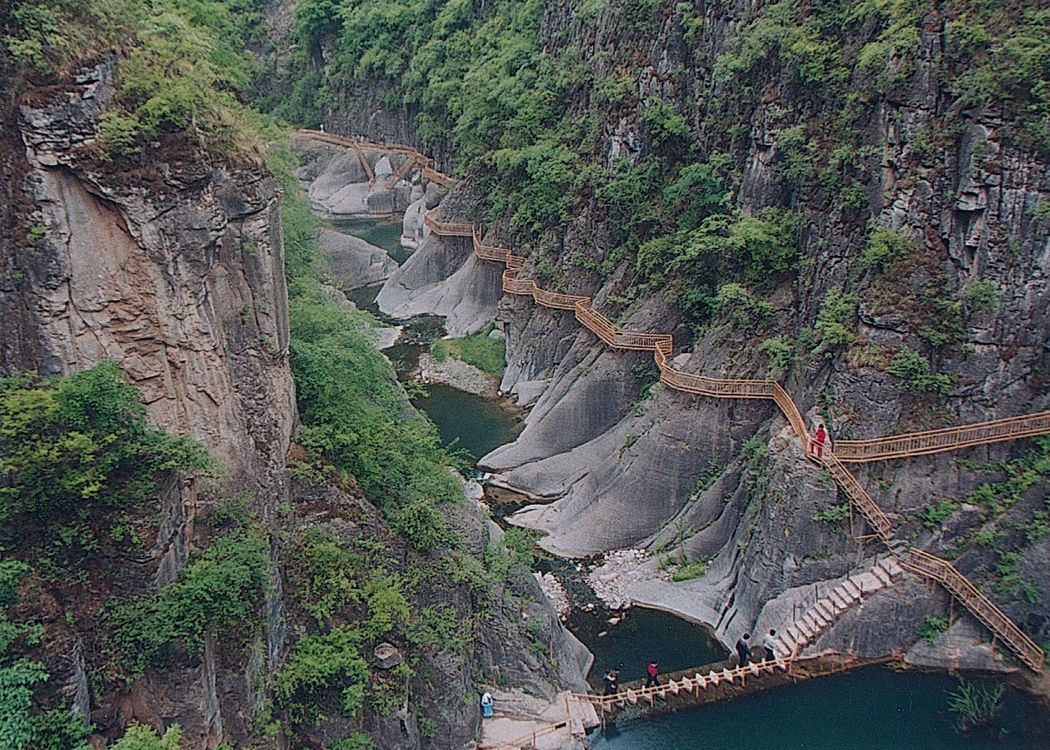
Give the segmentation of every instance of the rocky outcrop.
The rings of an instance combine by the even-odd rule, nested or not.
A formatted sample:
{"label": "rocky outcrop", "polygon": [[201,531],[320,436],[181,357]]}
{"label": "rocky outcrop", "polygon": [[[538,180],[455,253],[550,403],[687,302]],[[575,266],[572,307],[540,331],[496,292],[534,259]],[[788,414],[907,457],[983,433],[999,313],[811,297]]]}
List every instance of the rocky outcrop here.
{"label": "rocky outcrop", "polygon": [[[584,677],[592,658],[586,648],[561,626],[557,612],[548,604],[533,576],[524,574],[512,576],[481,605],[473,598],[468,582],[457,582],[445,575],[431,576],[427,584],[411,591],[410,607],[415,614],[427,609],[452,609],[467,646],[443,642],[418,650],[391,634],[394,647],[415,653],[406,701],[389,715],[378,715],[367,706],[358,721],[381,748],[392,750],[414,750],[429,746],[420,729],[424,723],[436,728],[437,747],[463,748],[475,735],[479,722],[475,688],[477,684],[512,684],[550,700],[562,689],[586,690]],[[433,564],[392,538],[379,510],[364,500],[350,496],[330,486],[297,481],[292,484],[296,526],[335,535],[350,546],[362,539],[389,541],[387,552],[398,563],[400,575],[411,576]],[[476,499],[467,498],[458,508],[450,509],[452,525],[463,535],[467,549],[480,556],[489,545],[499,543],[502,532],[495,524],[485,521]],[[359,723],[337,714],[320,722],[312,739],[332,741],[348,734]],[[306,632],[308,625],[306,616],[291,623],[295,631]],[[537,641],[545,646],[542,653],[524,646]],[[474,625],[474,619],[480,610],[486,614]]]}
{"label": "rocky outcrop", "polygon": [[423,313],[445,317],[445,329],[450,336],[462,336],[477,333],[495,317],[497,304],[502,294],[501,269],[476,259],[468,239],[440,237],[431,233],[417,250],[387,281],[377,296],[378,308],[385,314],[403,320]]}
{"label": "rocky outcrop", "polygon": [[401,214],[425,195],[425,186],[420,182],[409,182],[414,174],[418,180],[418,170],[413,170],[405,179],[395,180],[397,170],[402,167],[407,155],[370,150],[357,151],[346,147],[318,141],[298,134],[294,141],[302,163],[295,173],[307,188],[314,212],[325,219],[341,220]]}
{"label": "rocky outcrop", "polygon": [[337,231],[327,228],[321,228],[318,241],[326,256],[333,283],[340,289],[346,291],[372,285],[385,280],[397,269],[397,264],[386,251],[350,234]]}
{"label": "rocky outcrop", "polygon": [[[115,362],[142,394],[151,421],[171,432],[193,436],[206,444],[224,465],[223,494],[248,496],[261,519],[269,521],[286,494],[285,456],[297,418],[288,354],[288,314],[279,202],[273,179],[261,163],[207,151],[184,136],[164,135],[148,156],[104,158],[95,147],[97,120],[113,98],[114,62],[106,61],[25,101],[4,133],[18,137],[20,153],[5,153],[5,170],[15,166],[15,209],[24,234],[5,234],[0,252],[6,280],[0,287],[0,372],[35,370],[48,374],[69,374],[108,359]],[[256,679],[240,654],[223,653],[209,644],[200,664],[167,676],[151,675],[121,697],[106,693],[89,710],[99,730],[119,729],[131,718],[177,717],[192,747],[213,747],[224,739],[243,740],[253,711],[244,701]],[[157,540],[128,575],[146,585],[162,586],[174,579],[194,549],[194,518],[207,504],[194,480],[174,479],[162,488]],[[264,651],[280,656],[284,651],[280,586],[268,593],[269,624],[261,636]],[[89,670],[99,668],[100,652],[83,651]]]}

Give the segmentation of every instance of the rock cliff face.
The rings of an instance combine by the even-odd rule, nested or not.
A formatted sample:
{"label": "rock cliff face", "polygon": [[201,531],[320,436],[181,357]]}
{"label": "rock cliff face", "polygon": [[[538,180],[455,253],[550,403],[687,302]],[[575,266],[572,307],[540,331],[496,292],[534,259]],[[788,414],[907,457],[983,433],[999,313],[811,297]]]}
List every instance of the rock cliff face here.
{"label": "rock cliff face", "polygon": [[[111,63],[84,72],[73,84],[21,108],[17,132],[24,144],[26,171],[20,183],[25,200],[33,206],[28,236],[14,239],[21,247],[8,246],[8,278],[20,281],[3,290],[4,330],[3,369],[37,368],[45,373],[68,373],[105,359],[115,360],[144,395],[152,420],[173,432],[193,435],[210,446],[241,482],[265,476],[272,463],[281,466],[295,420],[294,391],[287,363],[288,325],[278,204],[273,181],[263,169],[219,162],[203,153],[160,152],[140,173],[126,174],[116,163],[97,160],[90,152],[96,119],[113,95]],[[25,347],[39,356],[24,357]]]}
{"label": "rock cliff face", "polygon": [[[788,206],[801,216],[801,269],[797,280],[772,292],[773,331],[792,341],[805,338],[830,291],[850,285],[859,300],[849,349],[803,352],[778,376],[809,421],[827,421],[835,439],[872,437],[1050,409],[1045,332],[1050,324],[1050,223],[1035,212],[1050,201],[1050,168],[1044,156],[1010,139],[1010,125],[996,112],[960,108],[937,75],[946,33],[945,19],[931,15],[922,23],[911,69],[890,89],[866,101],[857,156],[859,193],[850,200],[789,184],[782,166],[790,154],[784,131],[829,115],[771,62],[753,82],[757,95],[741,103],[713,73],[716,59],[730,48],[756,7],[742,3],[694,3],[690,39],[685,36],[681,4],[642,35],[614,8],[587,19],[565,3],[548,7],[542,32],[545,49],[579,48],[595,81],[624,70],[636,85],[629,103],[605,114],[598,161],[633,160],[652,150],[644,116],[646,100],[661,98],[685,114],[702,154],[727,154],[739,173],[734,202],[747,213],[772,205]],[[652,367],[646,356],[608,351],[566,313],[553,313],[515,297],[500,304],[509,360],[502,388],[533,407],[520,438],[481,460],[500,479],[550,504],[524,511],[517,520],[548,532],[544,545],[563,554],[583,555],[626,546],[680,543],[689,554],[711,558],[709,573],[681,590],[700,593],[709,606],[705,616],[731,641],[740,630],[784,617],[784,602],[800,601],[805,587],[843,575],[876,549],[850,538],[847,526],[813,520],[842,501],[834,484],[807,464],[772,404],[704,399],[657,387],[645,398],[638,373]],[[956,548],[958,568],[980,582],[1036,641],[1046,641],[1050,626],[1050,578],[1038,563],[1047,540],[1023,532],[1043,506],[1046,484],[1035,484],[994,523],[1002,547],[1021,551],[1015,568],[1039,593],[1028,600],[998,584],[991,550],[964,543],[982,527],[974,507],[962,504],[946,519],[920,521],[924,509],[945,498],[962,499],[991,478],[950,454],[859,467],[855,475],[894,520],[898,537],[940,553]],[[719,377],[764,377],[771,367],[750,331],[718,318],[697,332],[681,325],[683,315],[656,290],[628,308],[618,302],[634,273],[623,265],[604,280],[569,260],[574,252],[601,256],[606,216],[594,204],[582,204],[562,239],[559,268],[570,293],[587,294],[626,329],[675,333],[675,367]],[[951,383],[946,396],[914,395],[885,370],[895,351],[924,344],[910,303],[936,280],[950,300],[979,279],[997,289],[997,304],[964,312],[958,346],[933,346],[933,364]],[[924,616],[946,612],[947,595],[906,580],[834,626],[820,643],[873,654],[913,644]],[[862,260],[869,218],[914,239],[914,264],[888,279],[870,271]],[[965,450],[958,457],[987,464],[1018,457],[1033,446],[1022,441]],[[432,257],[465,255],[458,239],[433,239]],[[402,283],[439,301],[435,273]],[[914,650],[916,660],[946,659],[948,639],[937,648]],[[445,263],[451,291],[464,285],[459,262]],[[972,645],[976,631],[965,617],[951,634]],[[986,665],[985,654],[958,655],[963,663]],[[490,270],[476,276],[478,289],[488,289]],[[936,312],[930,326],[948,322]]]}
{"label": "rock cliff face", "polygon": [[[113,62],[105,61],[45,90],[18,91],[18,107],[5,110],[2,124],[4,220],[0,243],[0,375],[33,369],[49,374],[73,373],[107,359],[116,362],[144,396],[152,423],[205,442],[228,470],[217,489],[203,495],[198,482],[174,477],[160,491],[156,538],[135,562],[117,565],[122,588],[133,595],[171,583],[203,540],[195,521],[217,498],[244,497],[268,531],[318,529],[353,538],[366,533],[393,539],[407,571],[412,562],[375,507],[332,487],[289,481],[285,460],[297,420],[294,385],[288,363],[289,335],[279,197],[272,177],[261,163],[225,158],[185,135],[163,135],[147,157],[102,158],[94,146],[99,118],[114,98]],[[159,727],[180,724],[186,747],[211,749],[226,740],[242,746],[274,747],[257,723],[267,703],[266,690],[294,642],[307,631],[307,619],[285,596],[281,534],[273,533],[271,580],[260,629],[247,649],[231,648],[219,633],[207,638],[202,653],[126,685],[91,693],[87,676],[107,668],[96,623],[83,638],[64,625],[48,642],[49,706],[63,695],[107,737],[117,736],[132,719]],[[559,686],[581,689],[590,654],[564,630],[530,577],[514,578],[486,610],[489,616],[474,648],[462,653],[442,648],[411,656],[421,673],[412,686],[413,699],[385,716],[368,710],[363,727],[383,748],[460,747],[473,737],[477,712],[472,697],[477,676],[512,683],[551,697]],[[406,233],[422,242],[422,211],[438,197],[421,183],[400,182],[387,187],[397,155],[380,155],[369,165],[377,180],[371,185],[358,159],[341,162],[342,150],[311,154],[303,174],[314,178],[316,207],[325,215],[356,216],[397,211],[406,213]],[[461,621],[472,622],[478,608],[468,585],[444,579],[412,606],[453,606]],[[478,557],[501,532],[483,521],[476,504],[467,504],[455,522]],[[365,260],[344,269],[348,287],[390,274],[385,253],[379,264],[365,251]],[[318,741],[341,738],[358,725],[335,718],[318,727]],[[539,657],[525,646],[542,636],[551,658]]]}
{"label": "rock cliff face", "polygon": [[[116,362],[143,395],[152,422],[172,432],[195,436],[211,449],[227,469],[221,494],[246,494],[262,519],[271,519],[287,495],[285,456],[297,419],[294,388],[288,362],[288,317],[279,204],[273,179],[262,165],[226,160],[196,144],[167,138],[141,163],[100,160],[92,148],[98,119],[113,97],[113,61],[106,61],[46,90],[32,92],[4,123],[4,165],[9,217],[0,248],[0,373],[34,370],[47,374],[68,374],[108,359]],[[284,653],[281,593],[277,580],[267,604],[269,615],[256,660],[221,652],[209,641],[199,668],[148,677],[119,696],[105,694],[89,713],[102,731],[122,726],[131,718],[183,725],[185,738],[195,747],[213,746],[225,738],[245,738],[262,672],[272,670]],[[143,583],[162,586],[174,579],[194,547],[194,517],[207,505],[196,482],[174,481],[162,491],[158,538],[132,576],[145,575]],[[94,650],[73,663],[95,668],[101,654]]]}

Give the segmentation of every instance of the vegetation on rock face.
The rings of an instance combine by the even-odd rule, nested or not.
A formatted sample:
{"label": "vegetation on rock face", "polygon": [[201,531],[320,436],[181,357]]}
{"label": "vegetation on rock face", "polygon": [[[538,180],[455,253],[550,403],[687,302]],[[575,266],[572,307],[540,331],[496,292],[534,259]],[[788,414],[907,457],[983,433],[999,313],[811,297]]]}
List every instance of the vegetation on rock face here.
{"label": "vegetation on rock face", "polygon": [[57,563],[72,562],[78,555],[95,550],[101,544],[114,544],[119,548],[136,550],[137,540],[120,521],[121,513],[132,512],[157,496],[158,480],[174,472],[215,472],[218,468],[208,453],[198,442],[166,433],[149,425],[137,390],[128,384],[115,364],[104,363],[65,379],[47,379],[29,375],[0,379],[0,470],[7,478],[0,492],[0,539],[7,544],[43,544],[42,553]]}
{"label": "vegetation on rock face", "polygon": [[[116,572],[103,562],[111,554],[139,554],[156,532],[154,504],[162,482],[174,473],[215,473],[217,466],[204,447],[187,438],[170,435],[149,425],[137,392],[113,363],[104,363],[66,378],[43,378],[30,374],[0,379],[0,472],[6,478],[0,492],[0,541],[9,558],[0,560],[0,745],[21,750],[86,750],[89,727],[66,707],[41,708],[33,695],[50,677],[37,655],[47,642],[60,642],[80,617],[99,619],[99,601],[112,589]],[[203,552],[202,561],[190,566],[181,582],[148,598],[169,601],[181,594],[182,609],[155,610],[153,617],[133,623],[145,637],[157,639],[162,632],[201,636],[205,627],[233,624],[233,619],[212,616],[237,603],[236,568],[229,569],[221,542]],[[17,601],[20,587],[50,597],[59,590],[75,604],[60,620],[32,609],[28,600]],[[131,730],[117,748],[145,747]],[[210,559],[214,582],[196,574]],[[254,616],[254,597],[239,612],[246,620]],[[142,666],[155,655],[143,650],[133,654]],[[109,667],[94,663],[101,677]]]}
{"label": "vegetation on rock face", "polygon": [[147,4],[130,0],[59,0],[45,3],[34,0],[16,0],[10,10],[4,42],[8,52],[18,61],[42,74],[68,70],[71,64],[126,44],[117,62],[118,105],[106,111],[98,127],[103,154],[122,155],[138,152],[159,134],[192,131],[216,146],[221,145],[230,150],[249,150],[255,142],[252,129],[245,124],[252,114],[238,99],[254,75],[245,51],[258,25],[262,0],[150,0]]}
{"label": "vegetation on rock face", "polygon": [[458,479],[449,472],[450,460],[440,446],[439,434],[431,422],[411,407],[390,366],[374,346],[374,318],[347,305],[340,305],[317,280],[323,264],[314,242],[318,225],[290,172],[277,165],[285,191],[283,218],[290,309],[291,363],[296,382],[298,403],[303,423],[298,439],[312,452],[332,462],[387,512],[391,522],[425,548],[449,538],[439,515],[429,511],[432,503],[455,501],[463,496]]}
{"label": "vegetation on rock face", "polygon": [[200,556],[181,571],[176,581],[157,592],[111,605],[108,619],[112,630],[111,643],[119,652],[118,662],[133,675],[140,674],[148,666],[158,668],[167,665],[174,658],[176,646],[181,646],[196,654],[201,653],[206,636],[220,635],[227,640],[235,638],[243,645],[257,623],[260,601],[267,584],[267,541],[260,533],[245,529],[232,532],[213,541]]}

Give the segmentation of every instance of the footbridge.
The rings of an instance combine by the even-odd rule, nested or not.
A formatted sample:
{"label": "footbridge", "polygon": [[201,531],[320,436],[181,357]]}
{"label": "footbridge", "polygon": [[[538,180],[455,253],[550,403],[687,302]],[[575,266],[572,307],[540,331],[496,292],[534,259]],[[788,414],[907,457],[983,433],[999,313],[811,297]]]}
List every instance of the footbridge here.
{"label": "footbridge", "polygon": [[[423,223],[437,236],[468,238],[478,259],[503,263],[502,285],[505,293],[531,297],[536,303],[547,308],[571,311],[578,322],[612,350],[652,351],[663,384],[672,389],[705,397],[773,400],[790,425],[804,456],[822,466],[843,490],[850,503],[870,527],[875,538],[893,552],[901,567],[943,587],[982,623],[1029,668],[1038,673],[1044,671],[1044,651],[984,594],[949,562],[922,550],[911,548],[893,537],[893,522],[847,468],[845,463],[907,458],[1050,433],[1050,411],[970,425],[866,440],[842,441],[825,448],[819,460],[809,451],[811,438],[799,409],[784,387],[771,380],[714,378],[673,368],[671,361],[673,342],[671,334],[623,330],[593,307],[591,297],[546,291],[532,279],[520,276],[526,260],[509,249],[486,242],[483,228],[472,223],[439,220],[439,208],[426,212]],[[444,186],[452,185],[454,179],[435,170],[429,158],[407,146],[383,146],[314,131],[299,131],[312,138],[356,149],[360,155],[369,149],[406,154],[414,164],[419,165],[426,177]]]}
{"label": "footbridge", "polygon": [[865,659],[846,654],[825,653],[805,657],[791,656],[759,661],[731,667],[721,663],[687,669],[660,676],[658,685],[646,687],[640,682],[629,684],[612,694],[570,693],[566,698],[563,721],[548,720],[544,725],[508,740],[481,742],[476,750],[520,750],[526,748],[537,750],[552,750],[575,746],[571,740],[583,736],[588,729],[611,720],[635,719],[697,705],[708,704],[764,690],[893,660],[896,655],[874,659]]}

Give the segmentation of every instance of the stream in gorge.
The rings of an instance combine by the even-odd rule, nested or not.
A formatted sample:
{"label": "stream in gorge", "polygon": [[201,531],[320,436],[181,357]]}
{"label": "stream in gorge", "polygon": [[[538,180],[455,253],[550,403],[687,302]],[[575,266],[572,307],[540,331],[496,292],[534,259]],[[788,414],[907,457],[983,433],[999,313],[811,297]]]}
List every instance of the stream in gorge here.
{"label": "stream in gorge", "polygon": [[[948,700],[960,681],[947,673],[870,667],[860,670],[750,694],[734,699],[594,730],[589,739],[593,750],[671,750],[716,747],[726,750],[934,750],[961,749],[1044,750],[1050,746],[1050,712],[1029,695],[1008,686],[999,713],[989,726],[962,734],[956,731]],[[545,558],[539,561],[539,571],[553,573],[569,592],[574,606],[565,624],[594,653],[595,661],[588,680],[599,691],[604,671],[619,666],[622,681],[641,679],[646,661],[656,658],[665,672],[724,660],[728,653],[708,629],[665,612],[639,608],[613,612],[602,607],[583,579],[587,567],[575,561]],[[466,450],[475,461],[498,446],[513,441],[522,430],[521,415],[506,404],[476,396],[445,385],[427,385],[429,396],[412,399],[436,424],[445,445]],[[332,226],[381,247],[400,264],[411,254],[399,245],[400,223],[384,220],[343,222]],[[402,380],[409,376],[426,344],[402,342],[385,351]],[[358,306],[377,314],[374,301],[379,285],[351,291],[347,296]],[[983,678],[966,676],[979,684]]]}

